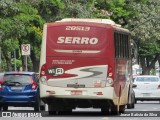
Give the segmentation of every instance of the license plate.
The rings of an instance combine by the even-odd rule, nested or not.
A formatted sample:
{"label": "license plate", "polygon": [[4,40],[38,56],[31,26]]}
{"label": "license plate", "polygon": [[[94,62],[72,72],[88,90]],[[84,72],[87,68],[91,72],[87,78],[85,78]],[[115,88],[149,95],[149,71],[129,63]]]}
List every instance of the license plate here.
{"label": "license plate", "polygon": [[71,87],[78,88],[85,88],[85,85],[83,84],[67,84],[67,87]]}
{"label": "license plate", "polygon": [[73,90],[75,91],[71,91],[71,95],[82,95],[82,91],[78,90]]}
{"label": "license plate", "polygon": [[22,87],[11,87],[12,90],[22,90]]}
{"label": "license plate", "polygon": [[149,93],[143,93],[143,97],[150,97],[152,95]]}

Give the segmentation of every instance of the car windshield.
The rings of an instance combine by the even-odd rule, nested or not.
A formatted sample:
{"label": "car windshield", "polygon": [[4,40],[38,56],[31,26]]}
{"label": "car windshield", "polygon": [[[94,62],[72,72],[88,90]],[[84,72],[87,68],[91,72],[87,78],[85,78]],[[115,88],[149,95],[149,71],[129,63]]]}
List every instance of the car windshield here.
{"label": "car windshield", "polygon": [[157,82],[159,79],[156,77],[137,77],[136,81],[141,82]]}
{"label": "car windshield", "polygon": [[4,80],[4,84],[8,84],[9,85],[15,83],[17,83],[21,85],[26,85],[31,84],[31,80],[30,76],[26,75],[24,75],[20,74],[22,75],[5,75]]}

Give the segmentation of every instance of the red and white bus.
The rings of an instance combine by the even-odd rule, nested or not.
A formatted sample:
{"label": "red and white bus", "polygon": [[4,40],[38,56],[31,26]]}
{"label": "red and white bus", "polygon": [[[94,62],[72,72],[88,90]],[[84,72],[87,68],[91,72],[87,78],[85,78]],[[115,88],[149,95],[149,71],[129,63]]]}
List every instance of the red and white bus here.
{"label": "red and white bus", "polygon": [[115,24],[112,20],[104,19],[65,19],[52,23],[46,23],[44,26],[43,38],[42,43],[40,63],[40,96],[43,101],[48,104],[49,114],[54,114],[60,112],[67,111],[71,111],[77,107],[82,108],[87,108],[91,107],[96,108],[101,108],[102,112],[123,112],[125,109],[125,105],[129,103],[132,74],[131,59],[130,32],[119,25]]}

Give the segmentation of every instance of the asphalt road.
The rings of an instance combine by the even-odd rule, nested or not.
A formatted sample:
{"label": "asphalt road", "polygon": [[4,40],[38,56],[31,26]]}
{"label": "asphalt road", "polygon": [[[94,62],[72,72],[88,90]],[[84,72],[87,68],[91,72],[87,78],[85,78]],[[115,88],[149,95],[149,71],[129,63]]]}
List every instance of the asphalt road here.
{"label": "asphalt road", "polygon": [[[93,108],[83,109],[78,108],[74,110],[73,109],[73,113],[68,115],[59,115],[49,116],[47,111],[39,112],[34,113],[33,108],[25,107],[9,107],[9,111],[6,111],[9,113],[7,113],[3,111],[1,111],[1,116],[3,112],[3,117],[0,118],[0,120],[14,120],[21,119],[26,120],[30,119],[35,120],[118,120],[143,120],[141,119],[148,120],[159,120],[160,118],[160,103],[157,101],[146,101],[144,102],[139,102],[135,105],[135,109],[126,109],[126,112],[123,114],[117,115],[117,116],[101,114],[100,109],[91,109]],[[6,115],[11,115],[12,117],[12,118],[8,116]],[[30,117],[32,118],[27,118]]]}

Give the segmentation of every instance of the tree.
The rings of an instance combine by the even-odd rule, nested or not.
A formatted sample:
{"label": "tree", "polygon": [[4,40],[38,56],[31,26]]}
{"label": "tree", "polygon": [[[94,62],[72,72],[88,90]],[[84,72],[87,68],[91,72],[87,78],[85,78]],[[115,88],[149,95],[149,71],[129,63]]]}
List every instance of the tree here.
{"label": "tree", "polygon": [[160,47],[159,36],[158,30],[160,29],[159,21],[160,17],[157,17],[160,15],[160,11],[159,9],[160,5],[160,1],[150,0],[102,0],[98,0],[96,6],[97,9],[101,9],[107,11],[112,14],[109,17],[117,23],[121,24],[123,27],[127,28],[131,31],[132,37],[137,44],[139,49],[138,50],[139,55],[140,63],[142,66],[143,70],[143,74],[149,74],[150,70],[154,67],[154,65],[157,60],[160,61],[159,55],[160,51]]}
{"label": "tree", "polygon": [[[132,7],[129,6],[126,2],[126,0],[97,0],[96,5],[95,3],[96,8],[102,11],[103,10],[107,11],[108,13],[108,15],[103,16],[105,15],[100,15],[100,17],[105,18],[109,18],[116,22],[117,23],[123,26],[124,27],[128,25],[128,21],[133,18],[133,17],[135,14],[135,13],[132,8]],[[102,14],[102,12],[100,13]]]}
{"label": "tree", "polygon": [[150,74],[150,70],[155,67],[155,63],[158,59],[159,62],[160,57],[159,53],[160,53],[160,42],[159,34],[158,30],[160,29],[160,21],[159,23],[160,17],[157,17],[160,15],[160,11],[159,9],[160,5],[160,1],[150,0],[146,0],[142,2],[146,4],[138,4],[134,2],[132,4],[134,10],[138,13],[130,22],[130,26],[133,26],[131,30],[132,31],[133,39],[137,42],[139,49],[139,55],[140,63],[142,67],[143,71],[143,74]]}
{"label": "tree", "polygon": [[[31,55],[31,61],[33,65],[33,69],[34,71],[38,71],[39,61],[39,55],[40,47],[39,47],[41,43],[42,28],[44,21],[38,14],[38,11],[27,1],[29,0],[3,0],[1,1],[0,2],[0,10],[2,10],[1,14],[0,14],[2,19],[0,19],[0,29],[4,32],[4,36],[2,36],[3,52],[4,57],[7,63],[8,68],[7,70],[11,71],[11,58],[9,55],[10,52],[18,48],[21,49],[21,44],[25,44],[26,43],[31,44],[32,48]],[[23,58],[22,60],[23,65],[25,64]],[[15,7],[10,7],[13,6]],[[14,46],[13,44],[14,42]]]}
{"label": "tree", "polygon": [[61,15],[66,18],[90,18],[94,17],[93,14],[93,13],[95,10],[95,5],[94,7],[95,1],[96,0],[90,0],[86,1],[82,0],[62,0],[62,3],[63,1],[65,7],[63,8],[65,9],[62,9]]}
{"label": "tree", "polygon": [[11,61],[10,52],[17,48],[18,46],[18,42],[15,36],[14,35],[15,29],[17,25],[14,24],[12,17],[18,13],[18,8],[17,8],[15,3],[13,1],[9,0],[1,0],[0,3],[0,31],[3,33],[1,37],[1,45],[0,43],[2,50],[2,56],[3,54],[2,58],[4,58],[7,64],[7,70],[12,70],[11,65]]}
{"label": "tree", "polygon": [[38,13],[45,21],[46,22],[53,22],[57,20],[61,19],[64,17],[63,13],[64,15],[63,11],[64,7],[65,7],[63,2],[60,0],[39,0],[34,2],[31,0],[29,0],[33,7],[37,9]]}
{"label": "tree", "polygon": [[[160,29],[160,24],[159,20],[160,12],[160,1],[150,0],[86,0],[27,0],[0,0],[0,32],[2,32],[2,38],[0,44],[2,48],[3,52],[2,60],[6,62],[7,66],[7,70],[11,70],[11,60],[10,53],[16,49],[20,50],[21,44],[31,44],[31,53],[29,61],[29,65],[33,65],[33,71],[38,71],[40,54],[41,39],[43,27],[43,24],[47,22],[53,22],[60,19],[65,18],[109,18],[113,20],[117,23],[130,30],[132,35],[132,39],[134,39],[138,46],[139,60],[142,66],[144,74],[149,74],[149,72],[153,67],[156,60],[160,61],[159,52],[160,54],[160,43],[158,30]],[[22,56],[21,59],[19,58],[22,62],[23,66],[26,65]]]}

